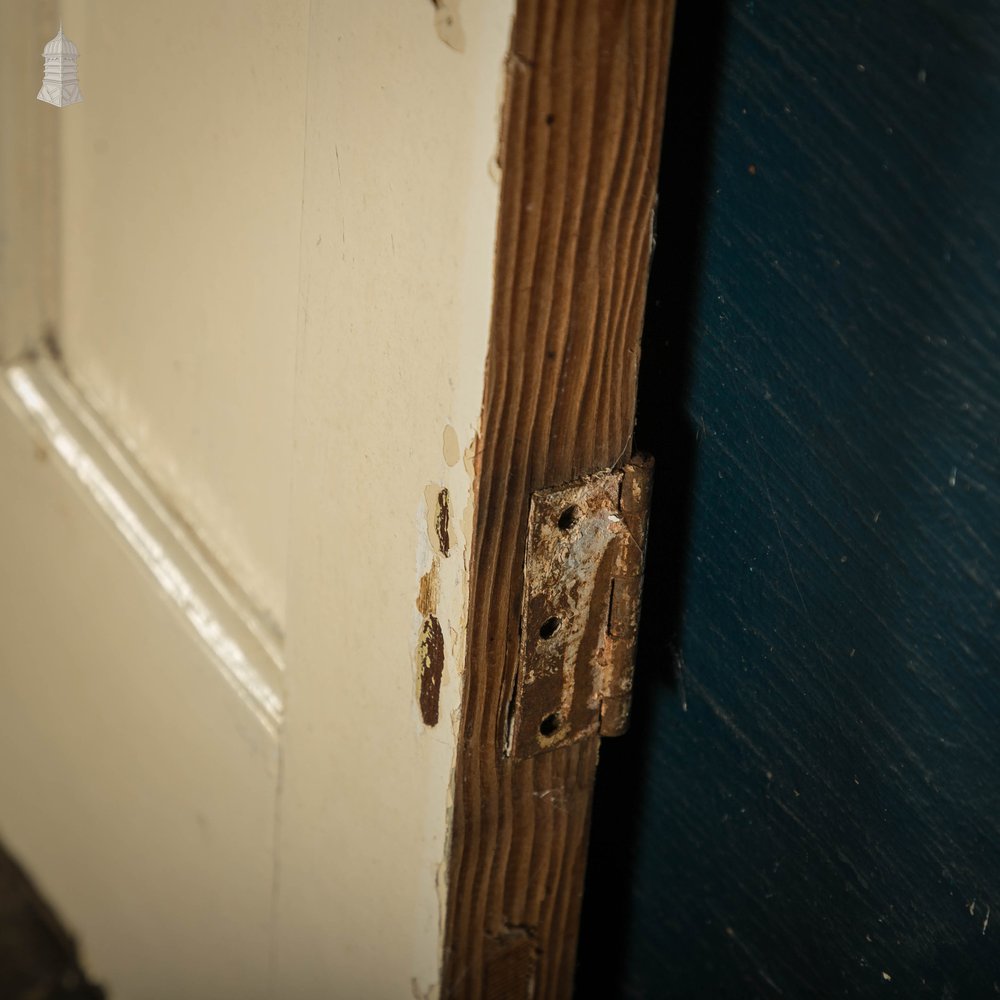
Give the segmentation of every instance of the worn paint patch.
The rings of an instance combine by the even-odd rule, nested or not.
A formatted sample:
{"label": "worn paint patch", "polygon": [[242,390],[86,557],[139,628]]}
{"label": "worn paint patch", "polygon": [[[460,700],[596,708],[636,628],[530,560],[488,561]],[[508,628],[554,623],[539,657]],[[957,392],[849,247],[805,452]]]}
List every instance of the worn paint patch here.
{"label": "worn paint patch", "polygon": [[414,1000],[436,1000],[439,995],[439,989],[436,983],[429,985],[425,990],[421,988],[419,981],[416,977],[411,977],[411,992]]}
{"label": "worn paint patch", "polygon": [[424,616],[431,615],[437,611],[439,592],[439,579],[438,562],[436,558],[427,572],[422,575],[419,585],[416,603],[418,611]]}
{"label": "worn paint patch", "polygon": [[443,456],[446,463],[450,468],[455,466],[461,460],[461,451],[458,435],[454,427],[449,424],[444,427],[443,434]]}
{"label": "worn paint patch", "polygon": [[460,0],[431,0],[435,8],[435,28],[440,39],[457,52],[465,52],[465,38],[459,15],[458,9]]}
{"label": "worn paint patch", "polygon": [[[470,480],[477,485],[480,481],[481,452],[479,435],[475,434],[463,453],[463,465]],[[470,502],[464,507],[461,518],[461,529],[465,539],[473,539],[475,520],[476,502]],[[468,566],[468,552],[465,559]]]}
{"label": "worn paint patch", "polygon": [[463,457],[464,466],[469,477],[474,481],[478,481],[481,468],[481,458],[480,439],[477,433],[470,442],[464,452]]}
{"label": "worn paint patch", "polygon": [[444,664],[444,639],[441,627],[435,615],[431,614],[425,617],[421,630],[418,645],[418,699],[422,718],[426,726],[435,727],[439,720],[439,706],[441,683]]}

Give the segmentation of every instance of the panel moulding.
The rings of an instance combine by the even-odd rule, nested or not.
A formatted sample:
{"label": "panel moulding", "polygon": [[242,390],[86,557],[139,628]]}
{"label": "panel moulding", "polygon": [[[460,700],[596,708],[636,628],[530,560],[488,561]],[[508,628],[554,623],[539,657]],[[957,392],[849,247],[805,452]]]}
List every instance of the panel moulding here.
{"label": "panel moulding", "polygon": [[144,567],[151,580],[206,649],[221,675],[265,728],[276,738],[283,714],[281,637],[269,630],[244,596],[209,559],[186,527],[174,516],[127,451],[117,442],[53,359],[43,356],[2,369],[0,395],[24,423],[27,432],[44,441],[45,452],[55,457],[68,477],[78,486],[82,501],[90,503],[106,519]]}

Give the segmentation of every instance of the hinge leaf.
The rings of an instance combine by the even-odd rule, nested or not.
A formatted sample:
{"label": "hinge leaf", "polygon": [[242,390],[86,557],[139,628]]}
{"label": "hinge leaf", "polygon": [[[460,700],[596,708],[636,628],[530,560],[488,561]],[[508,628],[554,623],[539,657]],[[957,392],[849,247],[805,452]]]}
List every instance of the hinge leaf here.
{"label": "hinge leaf", "polygon": [[603,471],[566,485],[533,493],[529,510],[514,708],[507,752],[521,759],[597,734],[616,735],[624,731],[628,720],[641,597],[653,460],[639,456],[623,468]]}

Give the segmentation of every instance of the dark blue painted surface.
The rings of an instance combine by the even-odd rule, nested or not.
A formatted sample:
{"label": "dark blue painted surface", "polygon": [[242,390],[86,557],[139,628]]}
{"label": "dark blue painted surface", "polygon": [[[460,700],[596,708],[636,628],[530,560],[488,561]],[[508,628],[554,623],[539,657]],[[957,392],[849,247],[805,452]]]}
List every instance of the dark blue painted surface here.
{"label": "dark blue painted surface", "polygon": [[1000,55],[1000,4],[978,0],[847,0],[843,3],[681,0],[666,129],[659,228],[640,395],[639,443],[658,456],[659,469],[633,733],[602,748],[578,981],[578,995],[642,997],[852,996],[1000,996]]}

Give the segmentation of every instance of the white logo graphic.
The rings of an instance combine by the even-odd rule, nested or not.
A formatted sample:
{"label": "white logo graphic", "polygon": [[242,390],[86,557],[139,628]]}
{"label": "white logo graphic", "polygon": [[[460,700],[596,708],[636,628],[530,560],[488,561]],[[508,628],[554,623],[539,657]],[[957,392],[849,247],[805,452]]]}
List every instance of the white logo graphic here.
{"label": "white logo graphic", "polygon": [[61,22],[58,34],[45,45],[43,53],[44,65],[44,80],[36,99],[61,108],[82,101],[77,75],[78,48],[63,34]]}

